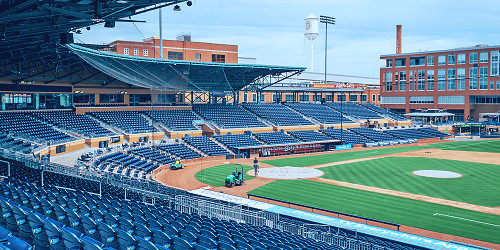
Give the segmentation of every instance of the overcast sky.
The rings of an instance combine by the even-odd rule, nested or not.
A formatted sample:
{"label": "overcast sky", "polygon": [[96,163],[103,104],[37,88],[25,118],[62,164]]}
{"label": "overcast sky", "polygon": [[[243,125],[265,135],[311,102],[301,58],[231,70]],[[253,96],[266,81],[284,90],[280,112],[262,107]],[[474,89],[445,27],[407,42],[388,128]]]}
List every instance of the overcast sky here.
{"label": "overcast sky", "polygon": [[[382,54],[395,54],[395,26],[399,24],[403,25],[403,33],[402,52],[409,52],[446,49],[481,44],[500,45],[500,5],[498,0],[482,0],[474,1],[452,0],[395,1],[359,0],[344,1],[340,0],[195,0],[191,7],[181,4],[182,11],[174,12],[170,6],[163,9],[163,39],[174,39],[178,34],[186,32],[191,33],[193,41],[239,45],[239,57],[257,57],[257,63],[262,64],[300,66],[309,67],[309,43],[304,37],[305,24],[303,19],[310,14],[336,17],[336,25],[328,27],[328,73],[364,76],[379,77],[379,69],[383,62],[378,58]],[[144,37],[159,36],[158,10],[132,17],[147,23],[136,23],[137,29],[132,23],[117,23],[114,29],[95,26],[89,31],[82,29],[83,34],[76,37],[77,42],[82,41],[88,43],[108,43],[115,40],[125,40],[142,41]],[[315,41],[314,58],[314,72],[324,72],[324,38],[325,26],[320,24],[319,29],[320,35]]]}

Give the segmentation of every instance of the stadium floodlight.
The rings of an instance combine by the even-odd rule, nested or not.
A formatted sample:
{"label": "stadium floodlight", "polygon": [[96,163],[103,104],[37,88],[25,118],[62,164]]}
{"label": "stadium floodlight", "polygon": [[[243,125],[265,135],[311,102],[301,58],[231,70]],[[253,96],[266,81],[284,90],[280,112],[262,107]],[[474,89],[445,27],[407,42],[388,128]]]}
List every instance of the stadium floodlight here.
{"label": "stadium floodlight", "polygon": [[[324,82],[326,85],[327,81],[327,57],[328,53],[327,53],[328,33],[328,24],[335,25],[337,19],[333,17],[320,15],[320,21],[321,23],[325,23],[325,49],[324,51],[325,55],[324,76]],[[341,127],[340,136],[341,144],[343,144],[343,108],[344,92],[341,92],[341,98],[340,103],[341,103],[340,107],[341,121]]]}
{"label": "stadium floodlight", "polygon": [[192,4],[192,1],[187,1],[186,4],[188,6],[192,6],[193,2]]}
{"label": "stadium floodlight", "polygon": [[173,11],[181,11],[181,9],[179,5],[175,5],[173,9]]}

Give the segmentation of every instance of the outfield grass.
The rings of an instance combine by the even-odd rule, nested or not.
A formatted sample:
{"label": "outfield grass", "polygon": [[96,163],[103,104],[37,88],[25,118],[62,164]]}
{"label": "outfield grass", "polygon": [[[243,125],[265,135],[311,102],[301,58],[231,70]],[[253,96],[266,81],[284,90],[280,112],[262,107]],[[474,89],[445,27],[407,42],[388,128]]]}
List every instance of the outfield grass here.
{"label": "outfield grass", "polygon": [[403,147],[383,148],[370,150],[349,152],[341,153],[323,154],[319,155],[305,156],[292,158],[287,158],[263,161],[263,162],[274,166],[281,167],[287,166],[298,167],[302,167],[323,164],[336,162],[355,159],[362,158],[377,156],[396,153],[412,151],[424,149],[429,148],[424,146],[405,146]]}
{"label": "outfield grass", "polygon": [[[199,181],[216,187],[225,186],[225,178],[232,173],[235,172],[235,164],[227,164],[225,165],[221,165],[204,169],[200,171],[195,174],[195,178]],[[243,165],[244,173],[245,171],[244,177],[244,181],[256,178],[245,173],[249,170],[253,170],[253,167]],[[240,169],[237,171],[241,171]]]}
{"label": "outfield grass", "polygon": [[429,147],[436,148],[446,150],[469,151],[483,152],[500,153],[500,140],[481,140],[479,141],[460,141],[441,143],[430,144]]}
{"label": "outfield grass", "polygon": [[[471,211],[447,206],[376,193],[305,180],[278,180],[249,192],[249,193],[273,198],[327,209],[401,224],[443,233],[500,244],[500,226],[488,225],[480,222],[500,225],[500,216]],[[436,213],[464,218],[460,219],[436,215]]]}
{"label": "outfield grass", "polygon": [[[500,165],[467,162],[461,161],[415,157],[388,157],[386,158],[376,159],[321,168],[319,169],[326,173],[321,177],[329,179],[406,192],[485,206],[493,207],[500,206],[500,185],[497,184],[500,177]],[[417,170],[440,170],[456,172],[462,174],[464,177],[449,179],[432,178],[413,175],[410,173]]]}

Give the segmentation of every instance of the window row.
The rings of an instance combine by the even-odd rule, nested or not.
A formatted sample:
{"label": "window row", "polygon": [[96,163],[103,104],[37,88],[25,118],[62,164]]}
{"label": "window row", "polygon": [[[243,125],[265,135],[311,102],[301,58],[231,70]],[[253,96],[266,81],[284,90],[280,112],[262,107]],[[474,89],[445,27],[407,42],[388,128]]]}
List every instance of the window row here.
{"label": "window row", "polygon": [[[451,53],[449,54],[441,54],[437,56],[437,65],[445,65],[466,64],[466,53]],[[427,66],[432,66],[436,65],[435,59],[435,55],[430,55],[426,56],[418,56],[410,57],[409,66],[425,66],[427,62]],[[488,51],[484,51],[480,52],[469,52],[469,64],[483,63],[487,63],[489,60]],[[403,67],[407,66],[407,58],[395,58],[395,67]],[[499,62],[499,51],[491,51],[491,62]],[[393,59],[386,59],[386,67],[393,67]]]}

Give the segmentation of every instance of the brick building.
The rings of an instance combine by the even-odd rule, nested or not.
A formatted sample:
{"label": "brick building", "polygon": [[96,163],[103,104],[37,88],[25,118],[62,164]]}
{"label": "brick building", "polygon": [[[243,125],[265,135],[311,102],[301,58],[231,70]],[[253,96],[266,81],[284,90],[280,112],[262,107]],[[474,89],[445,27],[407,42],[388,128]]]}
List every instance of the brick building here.
{"label": "brick building", "polygon": [[[238,63],[238,46],[234,45],[216,44],[212,43],[194,42],[190,41],[190,36],[179,36],[177,40],[163,40],[163,59],[195,61],[229,63]],[[119,54],[152,58],[160,58],[160,39],[157,37],[150,37],[141,42],[116,40],[108,45],[112,47],[112,52]]]}
{"label": "brick building", "polygon": [[455,120],[465,120],[469,119],[478,120],[480,113],[488,113],[500,111],[500,93],[499,56],[500,46],[476,45],[478,46],[445,50],[395,54],[381,55],[381,59],[385,60],[385,67],[380,68],[380,83],[381,105],[401,113],[408,113],[421,109],[444,109],[451,113],[455,114]]}

